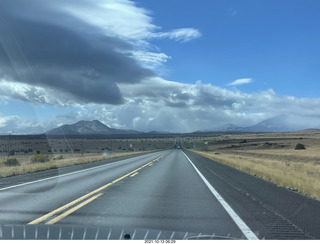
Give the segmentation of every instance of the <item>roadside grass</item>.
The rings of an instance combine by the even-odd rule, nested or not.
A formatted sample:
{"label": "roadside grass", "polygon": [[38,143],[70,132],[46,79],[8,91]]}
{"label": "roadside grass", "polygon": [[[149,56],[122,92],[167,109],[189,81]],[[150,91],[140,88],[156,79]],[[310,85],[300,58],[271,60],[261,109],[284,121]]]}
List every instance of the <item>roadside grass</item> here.
{"label": "roadside grass", "polygon": [[34,163],[30,163],[30,159],[26,160],[25,157],[23,162],[20,161],[21,165],[17,166],[5,166],[4,163],[5,159],[0,161],[0,177],[5,177],[25,174],[33,172],[42,171],[50,169],[70,166],[74,165],[83,164],[100,161],[114,158],[118,158],[122,157],[150,153],[156,150],[150,150],[152,151],[135,152],[131,152],[115,153],[111,155],[95,155],[89,156],[73,155],[69,155],[69,157],[57,160],[52,156],[48,162]]}
{"label": "roadside grass", "polygon": [[[256,155],[242,155],[241,152],[234,152],[230,153],[224,152],[204,152],[192,150],[194,152],[221,163],[228,165],[237,169],[275,183],[279,186],[288,188],[299,192],[313,198],[320,200],[320,168],[319,157],[311,162],[300,160],[300,162],[290,161],[280,159],[264,157],[256,153]],[[278,152],[278,155],[283,155],[283,152]],[[275,155],[270,152],[269,152],[270,155]],[[296,155],[296,152],[292,153]]]}

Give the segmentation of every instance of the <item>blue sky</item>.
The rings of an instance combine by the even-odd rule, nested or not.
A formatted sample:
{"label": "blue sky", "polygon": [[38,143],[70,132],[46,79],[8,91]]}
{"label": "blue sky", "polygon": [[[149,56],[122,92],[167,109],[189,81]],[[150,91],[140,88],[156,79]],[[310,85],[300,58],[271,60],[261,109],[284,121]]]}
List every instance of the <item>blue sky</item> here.
{"label": "blue sky", "polygon": [[186,132],[222,126],[231,123],[241,126],[248,126],[284,113],[292,118],[292,128],[320,127],[320,68],[320,2],[316,0],[242,0],[202,0],[196,1],[170,0],[141,0],[137,1],[121,0],[73,1],[5,0],[0,11],[0,133],[35,133],[45,131],[62,124],[98,119],[111,127],[147,131],[158,130]]}
{"label": "blue sky", "polygon": [[220,86],[224,86],[236,79],[251,77],[255,82],[241,89],[245,91],[263,90],[271,88],[281,94],[292,95],[300,97],[318,97],[320,85],[319,59],[320,51],[320,17],[319,13],[320,5],[319,1],[297,1],[293,0],[269,1],[239,1],[200,1],[196,3],[192,1],[141,1],[141,5],[151,10],[155,19],[155,23],[165,29],[177,28],[179,26],[191,26],[201,31],[202,37],[185,44],[173,43],[168,40],[161,40],[157,43],[163,51],[173,57],[168,62],[169,70],[163,77],[167,79],[176,80],[191,83],[199,79],[206,83],[212,83]]}

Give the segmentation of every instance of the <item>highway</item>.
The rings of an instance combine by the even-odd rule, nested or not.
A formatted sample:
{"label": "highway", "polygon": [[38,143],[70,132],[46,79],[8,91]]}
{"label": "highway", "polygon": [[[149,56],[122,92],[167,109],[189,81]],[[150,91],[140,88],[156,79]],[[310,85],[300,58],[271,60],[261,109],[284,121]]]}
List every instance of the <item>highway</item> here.
{"label": "highway", "polygon": [[[173,233],[171,237],[179,239],[174,233],[184,233],[180,238],[184,239],[196,234],[200,237],[213,236],[240,239],[320,239],[320,234],[318,230],[320,210],[319,202],[264,181],[179,148],[140,156],[122,159],[110,160],[79,166],[68,167],[45,172],[34,173],[22,178],[17,176],[0,180],[0,224],[4,226],[0,234],[5,239],[5,225],[34,226],[68,226],[107,227],[111,230],[106,237],[113,239],[111,232],[122,230],[120,234],[129,233],[139,239],[155,239],[163,233]],[[143,235],[136,234],[138,230],[149,230]],[[149,231],[158,230],[157,235],[148,235]]]}

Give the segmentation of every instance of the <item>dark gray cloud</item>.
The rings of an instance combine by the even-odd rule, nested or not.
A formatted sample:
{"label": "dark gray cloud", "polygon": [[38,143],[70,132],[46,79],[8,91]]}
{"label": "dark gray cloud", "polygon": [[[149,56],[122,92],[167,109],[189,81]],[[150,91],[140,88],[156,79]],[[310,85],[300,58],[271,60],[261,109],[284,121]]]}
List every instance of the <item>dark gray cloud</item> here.
{"label": "dark gray cloud", "polygon": [[[138,83],[143,79],[154,75],[152,71],[142,67],[138,63],[129,53],[133,47],[122,39],[102,34],[98,28],[71,16],[48,9],[44,4],[37,1],[32,1],[38,4],[33,8],[26,4],[23,11],[24,1],[13,0],[1,6],[0,17],[0,80],[16,83],[17,87],[20,83],[42,88],[48,91],[47,96],[63,96],[78,103],[99,103],[118,104],[123,103],[123,98],[117,84],[124,83]],[[35,101],[38,99],[32,99],[26,95],[23,100]],[[13,99],[24,95],[22,94],[16,95],[12,94]],[[39,14],[39,18],[30,18]],[[47,102],[48,99],[41,99]]]}
{"label": "dark gray cloud", "polygon": [[165,104],[165,106],[179,108],[184,108],[188,106],[186,103],[182,102],[176,102],[166,101]]}
{"label": "dark gray cloud", "polygon": [[193,105],[198,106],[206,106],[219,107],[230,108],[237,100],[234,99],[229,97],[223,96],[223,94],[219,94],[213,93],[213,94],[205,91],[201,91],[197,99],[195,99]]}

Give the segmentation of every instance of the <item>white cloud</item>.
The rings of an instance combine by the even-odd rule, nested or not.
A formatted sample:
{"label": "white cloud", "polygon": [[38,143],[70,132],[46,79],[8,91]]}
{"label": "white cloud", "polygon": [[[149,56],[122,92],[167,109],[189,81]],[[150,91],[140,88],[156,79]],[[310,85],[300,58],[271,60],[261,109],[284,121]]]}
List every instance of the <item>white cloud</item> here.
{"label": "white cloud", "polygon": [[241,126],[249,126],[260,122],[264,120],[280,114],[287,114],[291,116],[293,125],[304,127],[320,127],[320,119],[319,112],[313,108],[320,107],[320,99],[297,98],[290,96],[281,96],[271,89],[265,91],[253,93],[246,93],[238,91],[230,90],[200,82],[193,84],[184,84],[166,80],[159,78],[154,78],[151,80],[146,80],[138,86],[129,84],[121,85],[120,89],[126,98],[126,103],[118,106],[102,105],[94,105],[84,108],[81,112],[81,118],[91,119],[96,118],[111,126],[119,128],[127,128],[145,131],[159,130],[166,131],[187,132],[210,128],[218,127],[228,123],[232,123]]}
{"label": "white cloud", "polygon": [[200,32],[192,28],[184,28],[166,32],[159,32],[161,27],[154,25],[149,12],[132,1],[126,0],[103,0],[91,1],[87,0],[69,1],[59,0],[53,1],[31,0],[27,2],[20,0],[12,0],[6,2],[2,7],[5,14],[6,22],[0,22],[0,41],[1,49],[5,50],[5,55],[0,55],[0,79],[6,79],[5,83],[0,84],[0,95],[34,103],[46,103],[65,106],[93,103],[106,104],[123,104],[124,99],[117,86],[122,83],[139,84],[143,79],[152,77],[162,72],[161,65],[171,58],[168,54],[159,51],[157,47],[152,45],[151,41],[157,38],[168,38],[176,41],[185,42],[200,36]]}
{"label": "white cloud", "polygon": [[[152,23],[153,19],[150,15],[150,12],[145,9],[136,6],[132,1],[126,0],[100,0],[95,2],[82,0],[82,4],[75,3],[71,5],[59,5],[61,11],[66,12],[83,21],[99,28],[104,35],[119,37],[129,42],[142,49],[135,52],[135,54],[149,48],[151,45],[149,41],[150,39],[159,38],[168,38],[176,41],[187,42],[193,39],[199,38],[201,36],[201,32],[194,28],[181,28],[166,32],[157,32],[162,28]],[[140,59],[142,55],[133,55],[141,61],[149,61],[144,58]],[[149,57],[152,56],[151,52],[145,52]],[[153,55],[158,56],[160,54],[155,53]]]}
{"label": "white cloud", "polygon": [[18,116],[3,116],[0,114],[1,115],[0,120],[0,128],[7,126],[9,123],[18,119]]}
{"label": "white cloud", "polygon": [[179,29],[176,29],[172,31],[168,32],[159,33],[155,33],[153,36],[157,38],[167,38],[172,39],[178,41],[187,42],[193,39],[195,39],[201,37],[201,34],[199,30],[192,28],[183,28]]}
{"label": "white cloud", "polygon": [[[156,76],[149,69],[156,70],[170,58],[169,54],[163,53],[151,44],[152,40],[166,38],[181,42],[186,42],[201,36],[200,30],[192,28],[184,28],[167,31],[153,24],[153,19],[148,11],[127,0],[98,0],[93,2],[88,0],[66,1],[58,0],[54,1],[30,0],[28,4],[23,1],[12,0],[6,2],[12,11],[2,11],[12,15],[13,26],[20,27],[17,23],[34,30],[39,30],[56,38],[47,39],[44,43],[54,45],[56,51],[51,53],[42,52],[44,45],[37,45],[32,39],[18,40],[25,56],[19,55],[18,51],[13,53],[18,59],[13,60],[14,56],[7,57],[3,54],[0,72],[0,96],[33,103],[48,104],[63,106],[77,106],[71,113],[57,114],[55,121],[39,122],[35,121],[31,122],[17,116],[2,116],[0,122],[0,132],[6,133],[7,130],[22,131],[24,127],[36,129],[45,126],[45,128],[63,123],[72,123],[82,119],[97,119],[112,127],[149,131],[155,130],[187,132],[209,128],[227,123],[233,123],[241,126],[253,124],[279,114],[290,114],[296,119],[296,123],[309,122],[309,126],[319,126],[319,112],[316,108],[320,107],[320,99],[299,98],[290,96],[281,96],[271,89],[255,93],[245,93],[198,82],[194,84],[187,84],[166,80]],[[9,45],[2,50],[21,50],[18,48],[14,49],[15,39],[5,39],[11,36],[0,35],[1,43]],[[232,81],[228,86],[236,86],[254,82],[250,77]],[[37,50],[36,61],[28,57],[29,51],[24,44]],[[24,30],[20,36],[30,37],[29,32]],[[11,58],[17,66],[8,68]],[[44,38],[49,35],[39,35],[33,38]],[[16,79],[7,78],[17,73]],[[57,43],[62,43],[67,46],[57,46]],[[0,28],[0,34],[6,31]],[[25,60],[26,65],[20,69]],[[35,12],[43,14],[35,16]],[[79,52],[72,52],[73,48]]]}
{"label": "white cloud", "polygon": [[[140,84],[121,84],[120,89],[124,95],[126,102],[120,105],[104,105],[94,104],[84,105],[64,114],[58,114],[55,119],[47,121],[30,123],[30,121],[25,122],[21,119],[17,120],[16,117],[8,118],[1,123],[7,125],[14,131],[21,131],[21,125],[27,126],[41,124],[43,128],[51,128],[62,124],[74,123],[80,120],[90,120],[97,119],[109,126],[114,128],[133,129],[144,131],[150,131],[157,130],[161,131],[188,132],[217,127],[230,123],[240,126],[249,126],[260,122],[264,120],[280,114],[285,114],[289,116],[291,124],[296,127],[307,128],[313,127],[320,128],[320,119],[319,110],[314,109],[320,107],[320,99],[312,98],[299,98],[291,96],[281,96],[271,89],[264,91],[252,93],[246,93],[236,90],[231,90],[203,83],[199,81],[193,84],[186,84],[165,80],[158,77],[149,80],[145,80]],[[9,127],[0,127],[0,134],[8,131]],[[6,121],[19,121],[16,123],[6,122]]]}
{"label": "white cloud", "polygon": [[[54,89],[39,87],[41,86],[35,86],[20,82],[9,81],[2,79],[0,82],[0,95],[2,98],[13,99],[31,103],[38,104],[48,104],[62,106],[78,106],[76,99],[70,99],[70,95],[63,94],[63,91],[57,93]],[[7,105],[9,103],[6,101]]]}
{"label": "white cloud", "polygon": [[152,23],[152,19],[149,15],[148,11],[135,5],[132,1],[126,0],[98,0],[93,2],[86,0],[80,0],[80,1],[65,3],[65,1],[60,2],[58,6],[60,10],[72,15],[91,25],[98,27],[103,34],[119,37],[126,40],[139,40],[147,38],[155,31],[160,28],[153,24]]}
{"label": "white cloud", "polygon": [[253,80],[250,78],[245,78],[241,79],[238,79],[230,83],[229,86],[235,86],[251,83]]}
{"label": "white cloud", "polygon": [[162,65],[163,63],[168,62],[166,61],[172,57],[169,56],[164,53],[157,53],[145,51],[133,51],[132,53],[135,58],[144,66],[148,68],[154,69]]}
{"label": "white cloud", "polygon": [[43,126],[40,122],[31,121],[22,119],[18,116],[5,116],[0,113],[0,134],[35,134],[44,132],[45,130]]}

